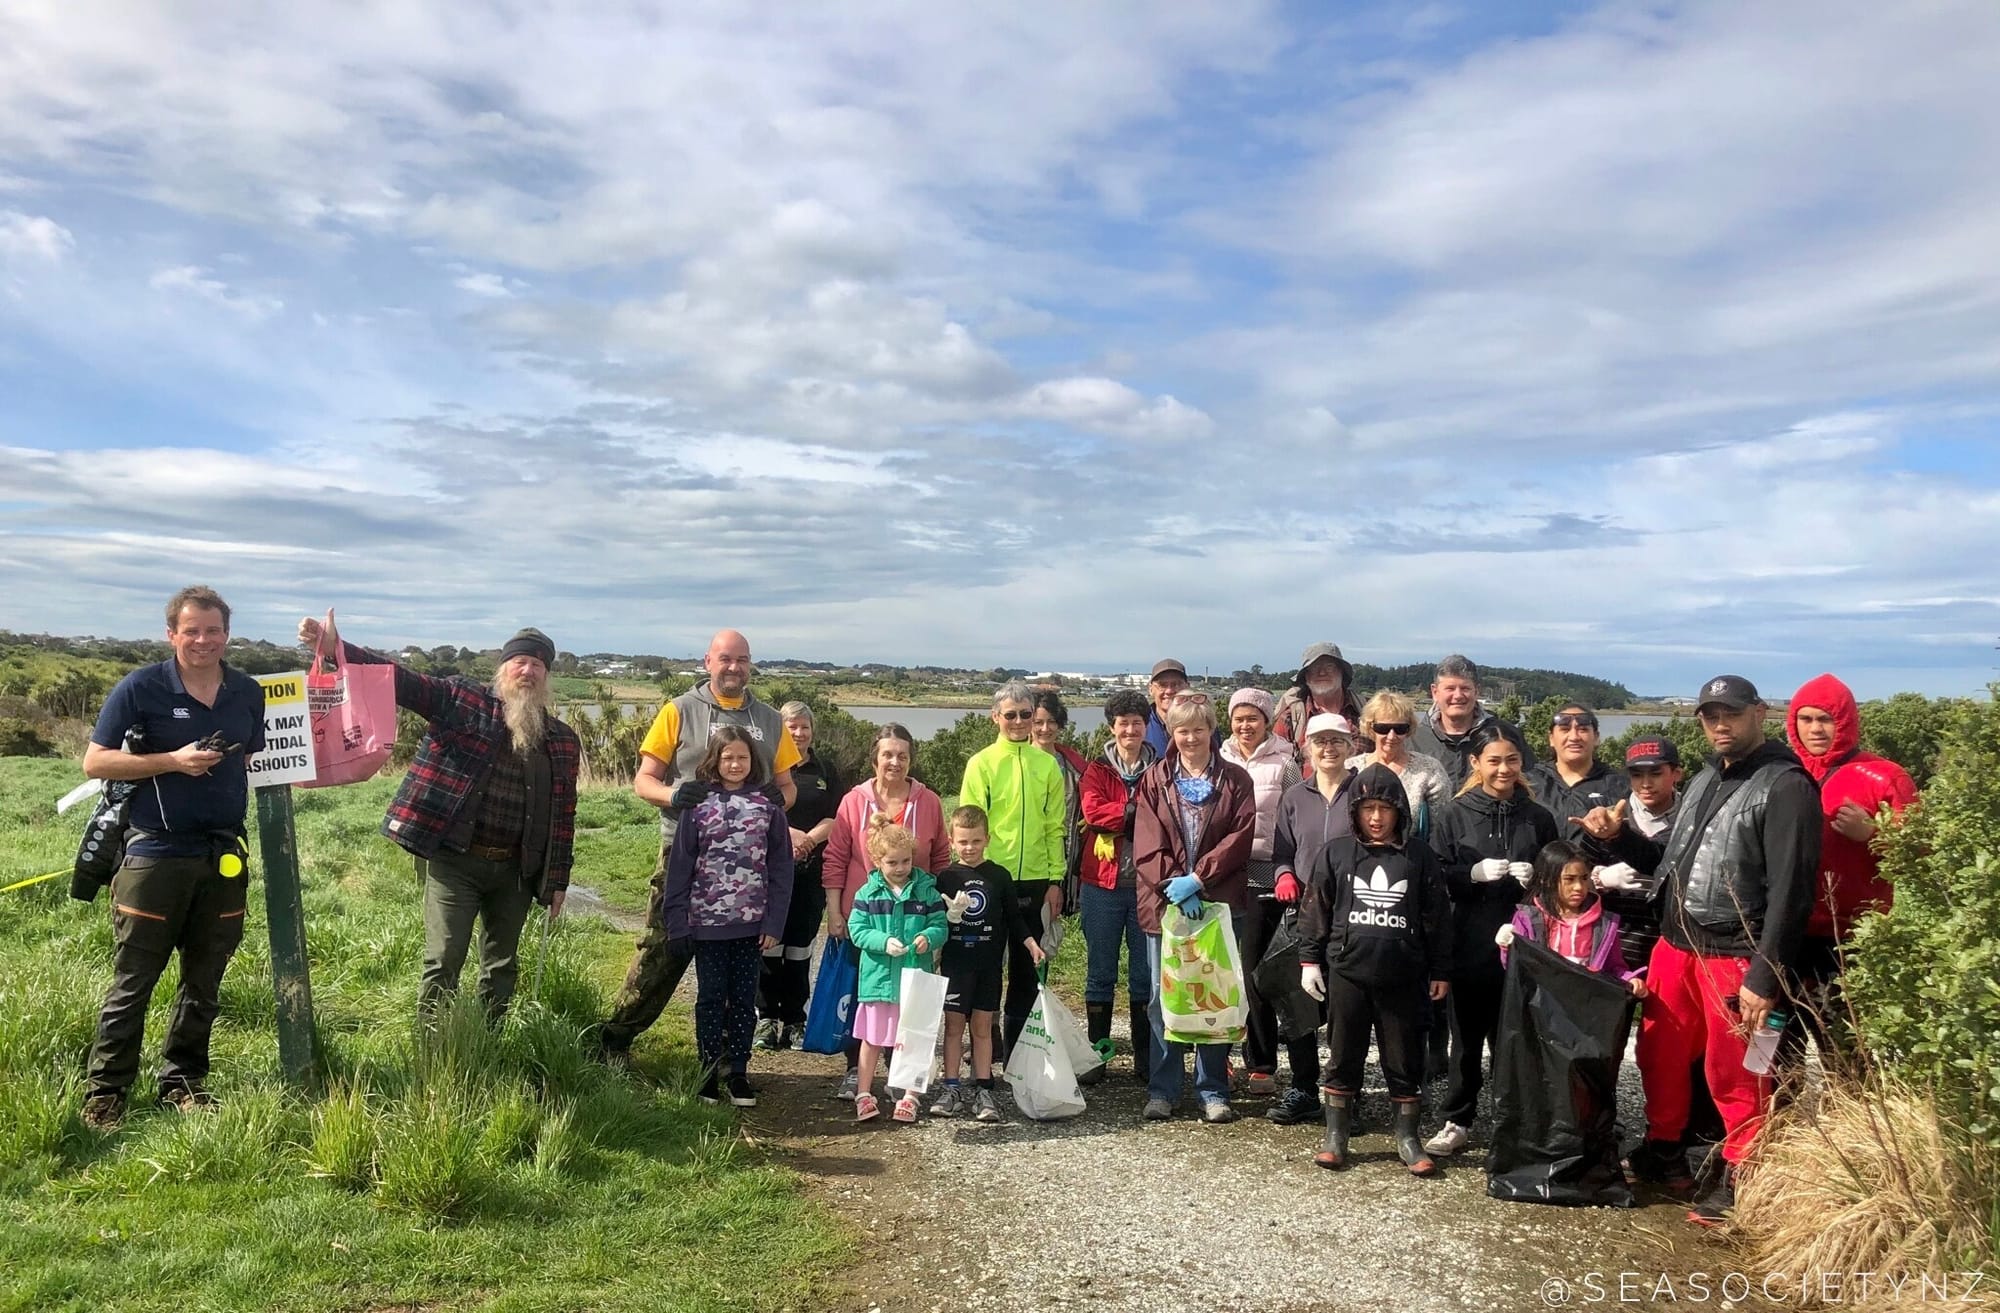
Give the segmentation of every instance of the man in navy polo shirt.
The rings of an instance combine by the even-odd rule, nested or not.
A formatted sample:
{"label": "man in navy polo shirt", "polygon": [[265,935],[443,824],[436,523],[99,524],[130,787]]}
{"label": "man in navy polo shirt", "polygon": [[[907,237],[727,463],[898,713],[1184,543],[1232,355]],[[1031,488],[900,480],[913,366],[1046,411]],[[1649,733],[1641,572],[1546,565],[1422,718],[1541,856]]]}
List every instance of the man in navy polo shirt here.
{"label": "man in navy polo shirt", "polygon": [[[146,1013],[154,987],[175,950],[181,953],[180,991],[164,1044],[158,1083],[160,1102],[187,1111],[214,1103],[202,1084],[209,1072],[209,1046],[224,970],[242,938],[247,880],[244,820],[249,792],[243,757],[263,746],[264,693],[257,680],[224,664],[231,609],[213,589],[191,586],[176,593],[165,608],[172,659],[131,672],[110,692],[93,731],[82,766],[89,778],[140,782],[130,797],[128,845],[110,888],[115,939],[112,985],[105,999],[89,1064],[84,1121],[105,1130],[122,1120],[128,1089],[138,1074]],[[126,732],[138,728],[141,752],[121,751]]]}

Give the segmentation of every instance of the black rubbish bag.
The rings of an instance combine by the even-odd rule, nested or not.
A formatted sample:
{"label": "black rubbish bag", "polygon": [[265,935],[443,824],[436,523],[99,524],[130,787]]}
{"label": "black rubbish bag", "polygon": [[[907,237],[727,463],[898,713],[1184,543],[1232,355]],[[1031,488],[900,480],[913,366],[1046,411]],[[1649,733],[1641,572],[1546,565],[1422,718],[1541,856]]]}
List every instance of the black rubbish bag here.
{"label": "black rubbish bag", "polygon": [[1315,1033],[1321,1022],[1321,1004],[1303,989],[1300,976],[1300,939],[1295,926],[1295,913],[1287,913],[1275,931],[1263,957],[1252,972],[1252,981],[1259,997],[1272,1006],[1280,1041],[1290,1041]]}
{"label": "black rubbish bag", "polygon": [[1634,1207],[1637,1203],[1621,1169],[1616,1118],[1617,1077],[1630,1029],[1633,999],[1625,986],[1577,966],[1541,945],[1519,937],[1511,947],[1495,1040],[1493,1075],[1494,1122],[1487,1168],[1489,1197],[1568,1206]]}

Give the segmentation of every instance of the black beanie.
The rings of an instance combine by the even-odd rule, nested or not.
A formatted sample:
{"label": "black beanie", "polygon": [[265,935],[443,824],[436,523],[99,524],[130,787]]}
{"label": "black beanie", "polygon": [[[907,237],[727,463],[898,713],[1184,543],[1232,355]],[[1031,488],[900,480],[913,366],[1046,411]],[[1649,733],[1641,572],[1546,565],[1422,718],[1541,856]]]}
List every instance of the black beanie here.
{"label": "black beanie", "polygon": [[516,656],[525,655],[534,657],[541,661],[545,667],[553,667],[555,659],[555,649],[553,643],[539,629],[528,627],[520,630],[502,647],[499,660],[502,664]]}

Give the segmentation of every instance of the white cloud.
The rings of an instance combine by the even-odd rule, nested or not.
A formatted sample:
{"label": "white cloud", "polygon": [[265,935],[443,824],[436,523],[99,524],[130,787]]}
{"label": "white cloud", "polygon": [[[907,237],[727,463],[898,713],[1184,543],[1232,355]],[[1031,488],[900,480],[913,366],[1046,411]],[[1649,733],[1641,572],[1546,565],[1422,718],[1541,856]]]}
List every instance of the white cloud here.
{"label": "white cloud", "polygon": [[455,279],[453,285],[462,291],[484,298],[511,298],[514,294],[502,276],[488,272],[466,274]]}
{"label": "white cloud", "polygon": [[242,292],[213,276],[201,266],[182,265],[160,269],[149,278],[148,285],[156,291],[190,295],[210,303],[253,322],[265,320],[283,309],[283,301],[277,298]]}
{"label": "white cloud", "polygon": [[0,210],[0,261],[30,260],[53,263],[63,260],[75,247],[74,237],[68,229],[46,216],[29,215],[15,210]]}

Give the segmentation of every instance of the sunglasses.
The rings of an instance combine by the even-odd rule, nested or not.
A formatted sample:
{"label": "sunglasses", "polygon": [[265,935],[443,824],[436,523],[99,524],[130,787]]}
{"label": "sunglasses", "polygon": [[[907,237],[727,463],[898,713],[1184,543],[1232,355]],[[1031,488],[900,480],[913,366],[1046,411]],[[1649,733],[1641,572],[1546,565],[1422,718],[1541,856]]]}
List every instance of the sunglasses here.
{"label": "sunglasses", "polygon": [[1410,722],[1392,723],[1378,723],[1371,724],[1370,728],[1373,733],[1384,736],[1394,735],[1401,736],[1409,736],[1413,727]]}
{"label": "sunglasses", "polygon": [[1554,729],[1560,730],[1579,729],[1597,729],[1598,723],[1594,716],[1571,715],[1562,715],[1554,718],[1552,723]]}
{"label": "sunglasses", "polygon": [[998,713],[1003,721],[1014,722],[1031,721],[1035,712],[1030,711],[1009,711]]}
{"label": "sunglasses", "polygon": [[1176,703],[1186,703],[1196,705],[1208,705],[1211,700],[1208,694],[1191,691],[1183,691],[1176,694],[1172,700]]}

